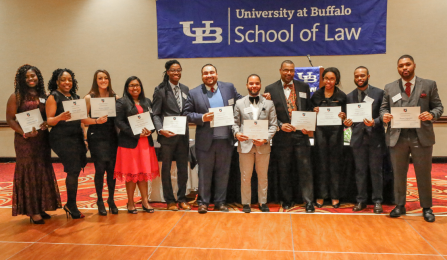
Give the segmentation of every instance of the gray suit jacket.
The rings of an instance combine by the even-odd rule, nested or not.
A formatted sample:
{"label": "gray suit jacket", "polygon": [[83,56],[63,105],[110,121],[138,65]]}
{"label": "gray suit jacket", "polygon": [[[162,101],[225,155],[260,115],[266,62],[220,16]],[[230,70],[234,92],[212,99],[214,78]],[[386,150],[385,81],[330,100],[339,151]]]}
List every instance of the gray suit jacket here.
{"label": "gray suit jacket", "polygon": [[[418,138],[422,146],[431,146],[435,144],[435,137],[433,129],[433,122],[443,114],[444,109],[439,96],[436,82],[431,80],[416,77],[415,85],[410,97],[408,97],[403,87],[401,79],[395,81],[386,85],[382,104],[380,110],[382,122],[384,113],[390,113],[391,107],[401,107],[408,106],[410,107],[421,106],[421,113],[427,111],[433,114],[433,121],[421,121],[421,128],[416,128]],[[390,128],[391,123],[387,126],[389,128],[386,134],[386,142],[388,146],[394,147],[399,139],[401,128]],[[401,94],[402,98],[395,102],[391,99],[399,93]]]}
{"label": "gray suit jacket", "polygon": [[[269,120],[269,134],[267,139],[268,143],[260,146],[256,146],[257,152],[260,154],[266,154],[271,152],[270,141],[273,137],[276,132],[277,126],[277,117],[275,107],[273,101],[267,100],[264,97],[260,96],[258,107],[258,120]],[[232,128],[234,135],[239,132],[243,133],[244,120],[253,120],[253,112],[247,113],[243,112],[245,108],[250,107],[249,95],[248,95],[237,101],[234,110],[234,116],[235,122]],[[248,153],[252,149],[253,145],[252,140],[248,140],[243,142],[239,142],[237,150],[241,153]]]}

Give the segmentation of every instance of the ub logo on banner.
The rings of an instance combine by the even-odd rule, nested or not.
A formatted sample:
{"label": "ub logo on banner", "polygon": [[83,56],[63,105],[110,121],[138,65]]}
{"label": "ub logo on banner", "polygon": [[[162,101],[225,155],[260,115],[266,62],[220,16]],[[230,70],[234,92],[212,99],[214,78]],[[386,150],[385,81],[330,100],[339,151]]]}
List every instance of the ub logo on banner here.
{"label": "ub logo on banner", "polygon": [[[186,36],[191,37],[195,37],[195,41],[192,41],[193,44],[210,43],[218,43],[222,42],[222,29],[218,27],[211,27],[212,22],[214,21],[204,21],[201,23],[205,24],[205,27],[192,29],[195,33],[194,34],[191,32],[191,27],[190,27],[193,23],[193,21],[187,21],[178,23],[183,25],[183,32]],[[203,37],[214,37],[214,40],[204,40]],[[210,32],[214,31],[214,33]]]}
{"label": "ub logo on banner", "polygon": [[296,67],[295,70],[295,75],[294,79],[297,80],[302,81],[308,84],[309,84],[310,90],[310,95],[312,96],[314,92],[318,90],[319,89],[320,79],[320,68],[318,67]]}

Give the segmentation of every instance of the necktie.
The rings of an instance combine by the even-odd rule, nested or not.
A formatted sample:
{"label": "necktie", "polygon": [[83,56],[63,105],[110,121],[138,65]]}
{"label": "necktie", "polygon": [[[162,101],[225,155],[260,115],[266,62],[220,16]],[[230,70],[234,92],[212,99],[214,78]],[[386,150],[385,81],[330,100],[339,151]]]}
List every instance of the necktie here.
{"label": "necktie", "polygon": [[363,102],[366,96],[366,93],[363,91],[361,91],[361,100],[358,102]]}
{"label": "necktie", "polygon": [[406,87],[405,91],[408,97],[410,97],[411,93],[411,85],[413,85],[409,82],[408,81],[405,85]]}
{"label": "necktie", "polygon": [[259,96],[255,96],[257,97],[249,97],[250,102],[252,103],[257,102],[255,103],[256,105],[259,101]]}
{"label": "necktie", "polygon": [[181,99],[179,92],[180,92],[179,90],[179,86],[175,86],[174,90],[177,103],[181,113],[182,110],[181,101],[180,97]]}
{"label": "necktie", "polygon": [[213,94],[215,90],[214,87],[211,87],[210,90]]}

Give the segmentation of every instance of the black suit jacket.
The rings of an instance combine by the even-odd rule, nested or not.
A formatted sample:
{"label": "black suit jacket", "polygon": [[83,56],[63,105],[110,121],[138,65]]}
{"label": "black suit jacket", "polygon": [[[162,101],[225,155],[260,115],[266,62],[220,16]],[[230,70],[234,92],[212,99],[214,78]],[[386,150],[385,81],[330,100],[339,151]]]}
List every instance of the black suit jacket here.
{"label": "black suit jacket", "polygon": [[[277,115],[277,120],[279,129],[281,129],[282,123],[290,123],[291,119],[289,115],[286,98],[284,92],[284,88],[280,79],[278,81],[272,84],[268,85],[265,89],[265,93],[270,93],[271,99],[274,103]],[[292,132],[288,133],[280,130],[275,134],[272,141],[274,146],[284,146],[295,145],[299,144],[310,145],[307,135],[302,134],[302,132],[298,130],[296,132]],[[293,80],[294,85],[296,94],[296,105],[298,111],[312,111],[312,107],[310,99],[310,89],[308,84],[297,80]],[[306,98],[301,98],[299,92],[306,93]]]}
{"label": "black suit jacket", "polygon": [[[363,122],[357,123],[353,123],[352,128],[352,135],[350,143],[351,147],[359,147],[363,145],[364,134],[369,136],[370,144],[384,144],[380,147],[384,147],[385,135],[382,122],[380,119],[380,107],[382,103],[384,92],[382,89],[377,88],[370,85],[369,87],[368,96],[374,100],[372,107],[372,117],[374,120],[374,126],[370,127],[366,126]],[[358,99],[358,91],[359,90],[355,89],[347,95],[347,104],[356,103],[362,103]]]}
{"label": "black suit jacket", "polygon": [[[134,149],[137,145],[141,135],[134,135],[130,126],[128,119],[128,117],[139,113],[134,103],[125,95],[116,101],[116,113],[115,124],[120,130],[118,137],[118,146],[126,148]],[[144,112],[150,111],[151,107],[151,103],[150,99],[146,98],[145,100],[140,100],[140,105],[143,109]],[[150,146],[153,146],[153,140],[151,135],[147,137],[149,141]],[[152,112],[151,114],[152,120],[153,120]],[[147,129],[152,131],[155,129]]]}
{"label": "black suit jacket", "polygon": [[[163,128],[163,120],[165,116],[181,116],[182,114],[178,106],[173,90],[168,82],[159,84],[155,89],[153,96],[153,101],[152,108],[154,121],[154,125],[157,131],[162,130]],[[160,144],[175,144],[180,140],[188,142],[189,138],[189,128],[187,124],[185,135],[179,135],[168,138],[160,134],[159,134],[157,139]],[[182,105],[182,111],[183,111],[187,100],[187,96],[189,93],[189,88],[181,83],[179,84],[182,95],[181,93]]]}

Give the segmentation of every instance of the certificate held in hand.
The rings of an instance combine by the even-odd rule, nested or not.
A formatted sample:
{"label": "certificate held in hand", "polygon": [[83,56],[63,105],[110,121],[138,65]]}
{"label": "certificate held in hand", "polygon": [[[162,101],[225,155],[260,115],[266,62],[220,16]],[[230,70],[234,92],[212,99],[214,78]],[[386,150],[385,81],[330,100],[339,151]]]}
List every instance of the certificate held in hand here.
{"label": "certificate held in hand", "polygon": [[249,139],[268,139],[268,120],[244,120],[243,130],[243,134],[249,137]]}
{"label": "certificate held in hand", "polygon": [[154,126],[149,112],[144,112],[146,113],[143,113],[131,116],[128,117],[128,120],[134,135],[136,135],[141,134],[143,129],[145,128],[148,130],[152,130],[155,128]]}
{"label": "certificate held in hand", "polygon": [[91,109],[91,117],[94,118],[98,118],[104,116],[112,117],[116,117],[115,97],[110,97],[102,98],[104,97],[100,98],[92,98],[90,99]]}
{"label": "certificate held in hand", "polygon": [[392,117],[391,122],[391,128],[420,128],[421,126],[421,120],[418,118],[420,114],[420,107],[391,107],[391,113]]}
{"label": "certificate held in hand", "polygon": [[214,112],[214,119],[210,122],[210,126],[212,127],[216,127],[234,125],[233,108],[232,106],[224,106],[226,107],[209,108],[209,112]]}
{"label": "certificate held in hand", "polygon": [[163,130],[167,130],[177,135],[185,135],[186,131],[186,125],[187,117],[185,116],[167,116],[169,117],[164,117],[163,122]]}
{"label": "certificate held in hand", "polygon": [[76,100],[62,101],[63,107],[64,107],[64,111],[69,111],[71,115],[71,119],[67,120],[68,121],[72,121],[79,120],[87,118],[87,109],[85,99],[78,99]]}
{"label": "certificate held in hand", "polygon": [[334,107],[319,107],[319,111],[317,115],[317,126],[342,125],[342,121],[341,119],[338,115],[341,111],[341,106],[336,106]]}
{"label": "certificate held in hand", "polygon": [[36,109],[16,114],[16,118],[25,134],[26,133],[32,132],[33,126],[36,130],[40,130],[40,126],[43,122],[43,119],[41,115],[40,109]]}
{"label": "certificate held in hand", "polygon": [[315,131],[316,125],[316,112],[293,111],[292,111],[292,115],[291,124],[293,126],[298,130],[300,130],[304,129],[308,131]]}
{"label": "certificate held in hand", "polygon": [[364,119],[371,120],[372,118],[372,103],[353,103],[351,104],[347,104],[347,118],[352,120],[355,123],[359,122],[363,122]]}

